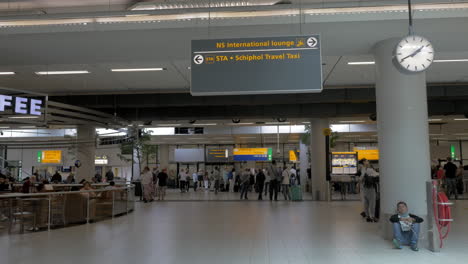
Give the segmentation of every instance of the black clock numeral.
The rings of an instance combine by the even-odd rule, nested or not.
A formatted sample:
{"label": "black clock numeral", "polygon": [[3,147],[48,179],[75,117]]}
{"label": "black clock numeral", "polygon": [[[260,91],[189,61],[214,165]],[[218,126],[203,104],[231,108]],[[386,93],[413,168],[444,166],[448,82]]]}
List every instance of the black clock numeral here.
{"label": "black clock numeral", "polygon": [[426,67],[423,63],[422,66],[423,68],[427,68]]}
{"label": "black clock numeral", "polygon": [[429,59],[425,59],[429,62],[431,62],[433,61]]}
{"label": "black clock numeral", "polygon": [[406,68],[409,69],[410,65],[408,64]]}
{"label": "black clock numeral", "polygon": [[416,72],[418,69],[416,65],[415,68]]}

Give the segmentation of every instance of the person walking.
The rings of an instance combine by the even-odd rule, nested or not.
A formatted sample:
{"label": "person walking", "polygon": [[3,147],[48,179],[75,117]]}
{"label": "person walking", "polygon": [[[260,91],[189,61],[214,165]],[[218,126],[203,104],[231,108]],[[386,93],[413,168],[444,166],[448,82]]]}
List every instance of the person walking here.
{"label": "person walking", "polygon": [[221,173],[218,167],[215,167],[212,175],[214,183],[214,191],[216,195],[219,191],[221,178]]}
{"label": "person walking", "polygon": [[164,200],[165,198],[166,193],[167,183],[168,178],[167,169],[163,169],[158,175],[157,177],[158,179],[158,200]]}
{"label": "person walking", "polygon": [[141,179],[141,183],[143,187],[144,201],[145,203],[154,201],[153,200],[153,176],[148,167],[145,167],[142,173]]}
{"label": "person walking", "polygon": [[113,181],[114,179],[114,173],[112,172],[112,168],[109,168],[105,175],[106,181],[107,182]]}
{"label": "person walking", "polygon": [[290,191],[289,193],[290,181],[290,171],[288,167],[286,165],[282,173],[282,180],[281,184],[282,188],[282,192],[285,200],[291,200]]}
{"label": "person walking", "polygon": [[457,167],[452,161],[453,161],[451,157],[447,157],[447,162],[444,166],[447,189],[447,191],[446,191],[448,199],[450,199],[452,195],[452,192],[455,196],[455,199],[458,199],[458,196],[456,186],[456,177],[458,168]]}
{"label": "person walking", "polygon": [[250,183],[250,171],[249,169],[245,169],[245,170],[240,176],[241,194],[240,199],[242,200],[244,197],[247,201],[248,199],[248,197],[247,196]]}
{"label": "person walking", "polygon": [[258,193],[258,200],[263,200],[262,194],[263,196],[263,190],[266,178],[264,173],[262,169],[260,169],[257,174],[256,177],[256,181],[255,179],[256,185],[256,189]]}
{"label": "person walking", "polygon": [[378,173],[374,169],[370,167],[370,164],[368,160],[364,159],[362,162],[363,166],[361,172],[360,180],[363,184],[364,206],[364,211],[367,218],[367,222],[377,222],[377,219],[375,217],[375,212],[377,196],[377,179]]}
{"label": "person walking", "polygon": [[235,183],[234,178],[235,180],[235,169],[233,168],[228,174],[229,188],[229,192],[234,192],[234,187]]}
{"label": "person walking", "polygon": [[282,175],[279,169],[276,164],[276,160],[273,160],[271,164],[267,167],[268,174],[271,176],[269,190],[270,196],[270,201],[272,201],[274,196],[274,200],[277,201],[278,191],[280,183],[281,185],[282,178],[281,180]]}
{"label": "person walking", "polygon": [[199,186],[198,187],[202,188],[203,186],[204,178],[204,174],[203,170],[200,169],[198,172],[198,182]]}
{"label": "person walking", "polygon": [[197,191],[198,181],[198,174],[195,170],[192,175],[193,183],[193,187],[195,193]]}
{"label": "person walking", "polygon": [[268,171],[263,169],[262,171],[264,172],[265,178],[264,189],[264,193],[265,197],[267,195],[270,183],[271,177],[268,172]]}
{"label": "person walking", "polygon": [[179,178],[179,185],[181,193],[185,193],[186,191],[186,186],[187,176],[188,176],[186,171],[187,170],[183,169],[180,171]]}

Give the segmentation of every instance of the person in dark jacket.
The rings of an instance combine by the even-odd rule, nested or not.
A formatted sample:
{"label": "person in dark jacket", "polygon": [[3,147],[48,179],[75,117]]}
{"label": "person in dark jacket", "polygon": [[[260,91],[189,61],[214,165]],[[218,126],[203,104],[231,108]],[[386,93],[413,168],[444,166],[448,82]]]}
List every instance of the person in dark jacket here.
{"label": "person in dark jacket", "polygon": [[423,219],[415,215],[408,212],[408,208],[406,202],[399,202],[397,205],[398,214],[392,215],[389,221],[392,223],[394,236],[393,243],[396,249],[402,249],[402,245],[409,245],[413,251],[418,251],[418,244],[420,225],[423,221]]}
{"label": "person in dark jacket", "polygon": [[52,177],[51,182],[56,183],[61,183],[62,181],[62,177],[61,175],[57,170],[54,175]]}
{"label": "person in dark jacket", "polygon": [[262,198],[264,183],[265,185],[265,180],[266,178],[264,173],[262,169],[260,169],[257,174],[255,183],[256,185],[256,189],[259,195],[258,198],[258,200],[263,200]]}

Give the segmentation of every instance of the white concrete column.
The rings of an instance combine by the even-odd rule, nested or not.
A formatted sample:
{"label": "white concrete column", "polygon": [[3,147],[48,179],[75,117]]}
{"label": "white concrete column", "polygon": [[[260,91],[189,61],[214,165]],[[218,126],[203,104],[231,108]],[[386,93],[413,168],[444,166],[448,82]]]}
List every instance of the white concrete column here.
{"label": "white concrete column", "polygon": [[[411,212],[427,219],[426,189],[425,182],[430,179],[430,160],[428,126],[428,116],[425,73],[408,73],[398,67],[393,61],[393,51],[399,40],[394,38],[377,43],[374,52],[376,63],[376,88],[378,135],[380,154],[381,202],[381,216],[385,238],[391,238],[391,228],[387,220],[390,215],[395,213],[397,201],[406,201]],[[425,236],[424,227],[421,231],[421,236]]]}
{"label": "white concrete column", "polygon": [[165,168],[169,170],[169,145],[165,144],[159,146],[159,158],[160,168],[163,169]]}
{"label": "white concrete column", "polygon": [[305,191],[305,187],[307,182],[308,177],[307,172],[308,167],[309,169],[309,160],[308,156],[309,146],[306,145],[301,142],[300,143],[300,152],[299,156],[300,164],[300,179],[301,185],[304,191]]}
{"label": "white concrete column", "polygon": [[95,127],[86,125],[79,125],[77,128],[77,141],[79,142],[77,145],[77,160],[81,161],[81,166],[76,169],[76,173],[75,178],[77,182],[81,181],[83,179],[90,181],[94,177],[95,171],[95,164],[96,142],[96,134]]}
{"label": "white concrete column", "polygon": [[323,129],[329,128],[329,123],[327,119],[312,119],[311,122],[310,148],[311,168],[312,194],[313,199],[323,201],[327,200],[329,190],[328,192],[326,177],[326,146],[325,137],[323,134]]}

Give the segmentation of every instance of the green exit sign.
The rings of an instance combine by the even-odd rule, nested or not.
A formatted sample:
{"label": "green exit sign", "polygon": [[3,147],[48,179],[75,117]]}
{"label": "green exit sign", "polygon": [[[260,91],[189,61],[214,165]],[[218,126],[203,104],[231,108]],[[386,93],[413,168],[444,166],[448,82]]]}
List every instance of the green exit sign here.
{"label": "green exit sign", "polygon": [[452,144],[450,149],[451,151],[451,157],[452,159],[456,159],[455,146],[453,145]]}

